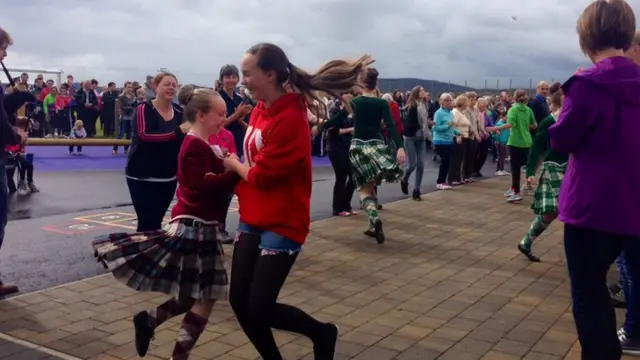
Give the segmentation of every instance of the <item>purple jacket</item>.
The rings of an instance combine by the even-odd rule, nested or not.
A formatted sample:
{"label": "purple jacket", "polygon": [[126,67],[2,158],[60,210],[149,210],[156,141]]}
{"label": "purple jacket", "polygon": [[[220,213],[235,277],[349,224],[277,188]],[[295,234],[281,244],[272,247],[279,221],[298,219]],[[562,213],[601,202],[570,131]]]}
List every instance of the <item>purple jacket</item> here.
{"label": "purple jacket", "polygon": [[637,188],[640,183],[640,75],[640,67],[625,57],[616,57],[603,60],[591,68],[570,78],[563,86],[566,97],[558,121],[549,130],[552,148],[557,151],[571,154],[567,170],[560,190],[559,209],[559,219],[568,224],[617,234],[640,236],[640,193]]}

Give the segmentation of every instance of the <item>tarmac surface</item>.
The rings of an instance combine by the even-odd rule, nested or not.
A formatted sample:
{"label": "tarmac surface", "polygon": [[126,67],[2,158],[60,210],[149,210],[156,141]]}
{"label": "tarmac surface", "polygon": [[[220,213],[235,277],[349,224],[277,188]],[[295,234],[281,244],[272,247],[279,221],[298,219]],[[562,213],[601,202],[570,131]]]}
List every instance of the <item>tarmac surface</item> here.
{"label": "tarmac surface", "polygon": [[[97,236],[120,231],[130,232],[135,230],[135,217],[122,171],[125,156],[115,157],[108,156],[111,150],[103,148],[91,148],[85,151],[85,155],[70,157],[64,148],[42,154],[36,154],[35,163],[36,170],[35,179],[42,192],[26,196],[13,196],[10,203],[10,221],[6,229],[5,239],[0,255],[0,272],[4,281],[18,285],[22,294],[35,291],[101,274],[105,271],[94,259],[90,246],[91,241]],[[331,217],[331,200],[334,175],[327,158],[314,158],[314,179],[312,199],[312,220],[316,220]],[[434,192],[437,173],[437,163],[432,162],[429,157],[425,162],[422,193]],[[387,184],[379,187],[379,197],[382,204],[405,198],[397,184]],[[228,230],[237,227],[237,203],[233,201],[227,222]],[[120,162],[122,167],[117,170],[95,170],[105,163],[112,167],[114,162]],[[359,206],[356,194],[352,203],[356,210]],[[492,165],[487,162],[488,171]]]}

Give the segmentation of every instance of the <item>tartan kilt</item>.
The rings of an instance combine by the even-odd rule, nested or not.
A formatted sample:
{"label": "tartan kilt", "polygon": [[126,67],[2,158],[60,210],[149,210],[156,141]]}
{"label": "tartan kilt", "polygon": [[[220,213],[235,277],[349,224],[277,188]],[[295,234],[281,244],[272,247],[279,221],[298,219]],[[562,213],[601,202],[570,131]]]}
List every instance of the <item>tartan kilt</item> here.
{"label": "tartan kilt", "polygon": [[198,300],[226,300],[228,293],[228,277],[224,265],[224,253],[219,236],[218,224],[193,223],[193,219],[174,219],[162,230],[132,233],[114,233],[97,238],[92,242],[95,257],[110,271],[116,279],[131,288],[139,291],[160,292],[179,298],[192,298]]}
{"label": "tartan kilt", "polygon": [[559,164],[552,162],[543,162],[541,175],[536,189],[531,207],[534,212],[539,215],[558,212],[558,203],[560,187],[565,173],[567,164]]}
{"label": "tartan kilt", "polygon": [[389,147],[381,140],[376,139],[364,141],[359,139],[352,139],[349,151],[349,157],[352,168],[353,179],[357,187],[361,187],[373,181],[379,186],[382,180],[388,182],[397,182],[401,177],[403,172],[396,160],[392,156]]}

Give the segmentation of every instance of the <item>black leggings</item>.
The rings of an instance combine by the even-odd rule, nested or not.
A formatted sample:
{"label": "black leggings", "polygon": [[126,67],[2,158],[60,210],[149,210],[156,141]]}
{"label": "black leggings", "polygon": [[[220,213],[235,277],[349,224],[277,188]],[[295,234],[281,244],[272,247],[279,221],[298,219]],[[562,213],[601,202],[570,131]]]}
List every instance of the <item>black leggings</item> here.
{"label": "black leggings", "polygon": [[30,162],[25,158],[20,155],[16,155],[18,156],[15,156],[15,161],[20,165],[19,180],[20,182],[25,181],[25,177],[26,181],[30,183],[33,182],[33,178],[34,168],[32,163]]}
{"label": "black leggings", "polygon": [[512,181],[512,189],[516,194],[520,194],[521,172],[521,167],[526,164],[529,148],[522,148],[511,146],[509,146],[510,160],[511,171]]}
{"label": "black leggings", "polygon": [[127,183],[134,208],[137,218],[137,232],[161,230],[164,217],[174,197],[177,185],[177,180],[162,182],[136,180],[127,178]]}
{"label": "black leggings", "polygon": [[241,233],[239,238],[234,247],[232,263],[229,300],[231,306],[241,327],[260,355],[265,360],[283,360],[282,356],[279,351],[272,332],[272,328],[304,335],[313,340],[320,336],[323,324],[296,307],[277,302],[278,295],[297,257],[297,253],[282,252],[274,255],[262,255],[259,247],[261,239],[259,235]]}

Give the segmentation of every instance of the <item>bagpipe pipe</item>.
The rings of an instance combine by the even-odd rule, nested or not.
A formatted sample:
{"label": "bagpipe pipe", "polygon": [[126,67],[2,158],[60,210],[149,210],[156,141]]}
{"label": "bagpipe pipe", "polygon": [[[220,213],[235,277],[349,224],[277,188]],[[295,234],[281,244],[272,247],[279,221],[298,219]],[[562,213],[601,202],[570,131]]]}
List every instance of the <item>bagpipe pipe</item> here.
{"label": "bagpipe pipe", "polygon": [[27,91],[22,91],[18,89],[16,84],[8,70],[5,66],[3,62],[0,62],[3,70],[8,79],[12,91],[8,92],[3,99],[3,103],[6,114],[7,114],[12,125],[25,131],[25,133],[29,133],[34,122],[28,116],[24,117],[18,117],[17,114],[18,110],[24,105],[37,103],[38,99],[34,95]]}

